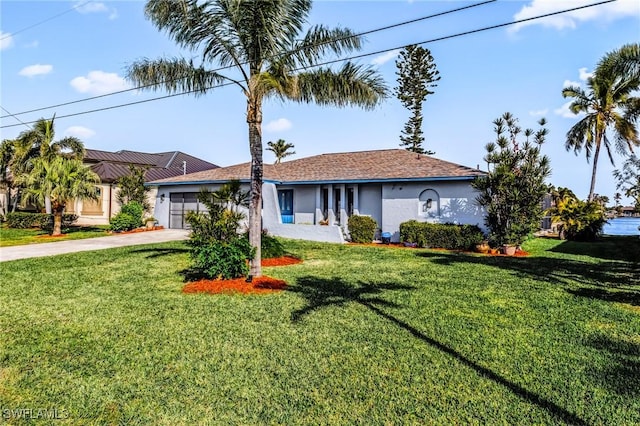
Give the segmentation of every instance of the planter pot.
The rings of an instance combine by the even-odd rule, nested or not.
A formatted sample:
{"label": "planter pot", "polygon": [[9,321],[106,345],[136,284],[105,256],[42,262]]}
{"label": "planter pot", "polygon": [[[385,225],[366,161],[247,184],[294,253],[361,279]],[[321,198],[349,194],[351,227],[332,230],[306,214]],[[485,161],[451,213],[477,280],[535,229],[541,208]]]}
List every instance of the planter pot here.
{"label": "planter pot", "polygon": [[485,254],[489,252],[490,250],[490,246],[486,243],[480,243],[482,244],[478,244],[475,246],[475,250],[476,252]]}
{"label": "planter pot", "polygon": [[155,228],[154,227],[155,221],[147,221],[146,224],[146,228],[147,230],[151,230]]}
{"label": "planter pot", "polygon": [[503,254],[510,256],[514,256],[516,251],[516,246],[514,245],[504,245],[503,248]]}

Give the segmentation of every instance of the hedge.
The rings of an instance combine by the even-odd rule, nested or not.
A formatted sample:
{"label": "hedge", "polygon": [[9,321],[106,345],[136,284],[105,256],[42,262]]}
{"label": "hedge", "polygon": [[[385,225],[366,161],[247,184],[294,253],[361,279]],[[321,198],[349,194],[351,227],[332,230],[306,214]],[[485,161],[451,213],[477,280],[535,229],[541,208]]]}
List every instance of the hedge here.
{"label": "hedge", "polygon": [[[10,228],[21,229],[37,228],[46,229],[51,229],[53,226],[53,215],[44,213],[15,212],[11,212],[6,214],[5,218],[7,226]],[[62,227],[68,227],[77,221],[78,216],[74,214],[63,214],[62,221]]]}
{"label": "hedge", "polygon": [[439,248],[459,250],[466,250],[471,249],[486,238],[480,228],[476,225],[458,225],[450,223],[442,224],[438,224],[422,222],[411,220],[400,225],[400,237],[402,242],[414,243],[423,248]]}

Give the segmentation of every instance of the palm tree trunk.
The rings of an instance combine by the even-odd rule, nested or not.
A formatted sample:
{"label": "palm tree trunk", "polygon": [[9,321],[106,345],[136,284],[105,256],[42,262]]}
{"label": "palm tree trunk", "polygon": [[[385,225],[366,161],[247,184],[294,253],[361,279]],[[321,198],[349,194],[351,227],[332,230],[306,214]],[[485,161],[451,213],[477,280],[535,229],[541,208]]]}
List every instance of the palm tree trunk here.
{"label": "palm tree trunk", "polygon": [[595,187],[596,177],[597,166],[600,148],[601,146],[602,134],[598,134],[596,138],[596,147],[593,160],[593,166],[591,180],[590,189],[588,197],[588,201],[593,201],[594,191]]}
{"label": "palm tree trunk", "polygon": [[57,206],[53,210],[53,227],[52,236],[57,236],[62,235],[61,229],[63,210],[64,212],[64,206],[61,207]]}
{"label": "palm tree trunk", "polygon": [[254,256],[250,263],[250,277],[258,277],[262,276],[261,263],[262,203],[263,166],[261,125],[262,121],[261,100],[258,96],[253,95],[248,98],[247,113],[247,120],[249,128],[249,136],[251,160],[251,184],[249,214],[249,241],[251,245],[255,250]]}

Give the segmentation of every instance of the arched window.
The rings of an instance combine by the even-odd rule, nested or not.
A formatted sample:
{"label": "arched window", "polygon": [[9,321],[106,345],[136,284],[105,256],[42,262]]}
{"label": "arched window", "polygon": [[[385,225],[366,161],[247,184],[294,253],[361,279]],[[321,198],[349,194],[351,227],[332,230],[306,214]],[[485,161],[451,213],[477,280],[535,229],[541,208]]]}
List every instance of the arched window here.
{"label": "arched window", "polygon": [[419,198],[419,208],[418,215],[426,217],[436,217],[440,216],[440,199],[439,195],[435,190],[431,189],[426,189],[420,193]]}

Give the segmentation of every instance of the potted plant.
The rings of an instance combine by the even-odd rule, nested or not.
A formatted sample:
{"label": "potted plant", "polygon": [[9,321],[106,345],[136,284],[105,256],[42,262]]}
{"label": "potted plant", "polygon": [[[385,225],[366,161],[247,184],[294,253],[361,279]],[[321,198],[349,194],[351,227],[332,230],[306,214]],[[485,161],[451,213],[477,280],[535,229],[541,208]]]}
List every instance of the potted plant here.
{"label": "potted plant", "polygon": [[156,226],[157,220],[152,215],[151,217],[147,217],[145,220],[146,229],[148,230],[152,230]]}
{"label": "potted plant", "polygon": [[475,245],[475,248],[476,252],[485,254],[489,252],[490,248],[488,240],[484,240],[479,243]]}

